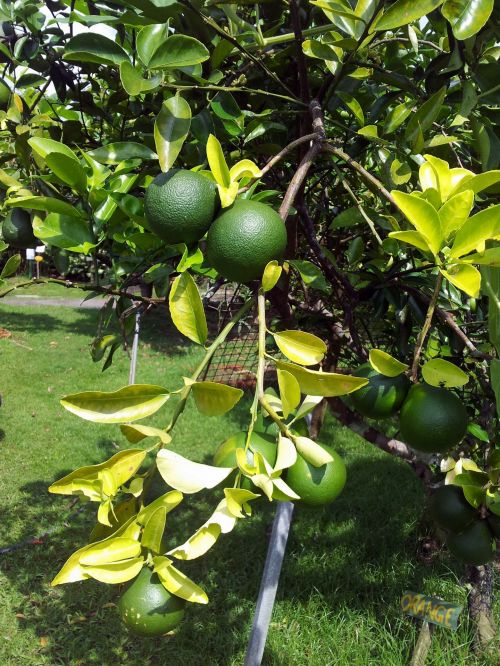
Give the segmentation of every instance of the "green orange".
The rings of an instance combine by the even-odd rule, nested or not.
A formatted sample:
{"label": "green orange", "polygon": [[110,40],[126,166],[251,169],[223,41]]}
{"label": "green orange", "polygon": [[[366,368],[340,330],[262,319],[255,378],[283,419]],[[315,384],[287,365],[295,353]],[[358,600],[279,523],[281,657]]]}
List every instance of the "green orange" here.
{"label": "green orange", "polygon": [[0,78],[0,109],[6,110],[8,106],[11,94],[11,90],[4,80]]}
{"label": "green orange", "polygon": [[155,636],[162,635],[177,627],[183,618],[186,602],[182,599],[169,593],[162,584],[156,573],[147,567],[144,567],[120,598],[118,608],[121,619],[127,627],[136,633],[145,636]]}
{"label": "green orange", "polygon": [[196,242],[204,236],[213,220],[219,206],[219,197],[215,184],[206,177],[193,171],[178,169],[173,169],[158,175],[146,189],[144,205],[145,216],[151,231],[169,244],[185,243],[190,244]]}
{"label": "green orange", "polygon": [[368,378],[369,383],[351,394],[350,396],[352,404],[359,413],[370,418],[386,418],[396,413],[402,404],[407,394],[411,384],[408,378],[403,374],[393,377],[389,377],[379,373],[368,363],[361,366],[353,373],[355,376]]}
{"label": "green orange", "polygon": [[488,563],[493,557],[493,536],[485,520],[476,520],[459,533],[449,532],[446,542],[449,549],[457,559],[467,564],[477,566]]}
{"label": "green orange", "polygon": [[412,386],[401,408],[400,415],[400,423],[401,437],[408,445],[417,450],[429,453],[445,453],[460,443],[466,432],[468,419],[465,406],[459,398],[448,389],[437,387],[423,383]]}
{"label": "green orange", "polygon": [[29,248],[33,248],[41,243],[34,235],[30,215],[27,211],[20,208],[14,208],[7,213],[2,225],[2,236],[4,241],[14,248],[24,249]]}
{"label": "green orange", "polygon": [[344,462],[334,449],[326,445],[320,444],[324,450],[331,454],[333,460],[319,467],[314,466],[299,455],[295,463],[287,471],[284,479],[291,489],[295,491],[301,498],[301,503],[311,506],[321,506],[331,503],[343,490],[346,480],[346,470]]}
{"label": "green orange", "polygon": [[218,271],[225,279],[242,283],[261,278],[265,267],[269,261],[282,259],[286,248],[287,236],[285,225],[276,211],[268,205],[251,200],[239,199],[217,217],[208,232],[206,250],[208,263]]}
{"label": "green orange", "polygon": [[477,515],[475,509],[466,501],[462,488],[454,485],[445,485],[438,488],[433,494],[430,499],[429,506],[429,511],[432,518],[440,527],[455,532],[459,532],[466,528],[474,519]]}

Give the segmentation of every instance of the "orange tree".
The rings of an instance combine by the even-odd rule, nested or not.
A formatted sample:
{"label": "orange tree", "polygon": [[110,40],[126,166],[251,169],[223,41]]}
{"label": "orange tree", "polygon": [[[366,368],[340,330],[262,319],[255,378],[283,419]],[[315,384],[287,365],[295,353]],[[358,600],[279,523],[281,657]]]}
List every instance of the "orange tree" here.
{"label": "orange tree", "polygon": [[[97,504],[97,524],[90,541],[70,556],[53,581],[54,585],[92,578],[111,584],[142,580],[178,599],[206,604],[206,593],[177,568],[184,561],[202,556],[262,499],[304,501],[324,477],[333,478],[331,489],[322,488],[312,502],[333,499],[343,486],[343,464],[334,451],[315,442],[326,403],[344,423],[387,452],[405,458],[430,486],[446,484],[455,490],[433,497],[432,516],[446,531],[449,549],[470,566],[474,581],[487,577],[500,515],[497,419],[500,396],[500,322],[499,297],[500,179],[498,1],[333,0],[246,2],[168,0],[0,2],[0,58],[4,64],[0,92],[1,189],[4,213],[1,288],[6,295],[32,233],[55,251],[86,254],[93,262],[93,282],[75,286],[110,296],[92,347],[93,358],[108,367],[121,340],[106,328],[117,318],[126,337],[134,321],[129,286],[150,284],[151,296],[133,296],[140,308],[168,299],[172,319],[180,332],[207,351],[195,373],[174,386],[131,385],[110,393],[95,391],[65,396],[61,405],[83,419],[118,424],[132,446],[99,465],[78,469],[51,486],[51,492],[78,495]],[[222,465],[202,465],[172,451],[175,426],[190,396],[206,417],[226,414],[241,399],[241,390],[199,378],[234,325],[256,305],[259,327],[256,387],[247,427]],[[165,528],[168,511],[181,511],[184,495],[220,487],[218,505],[183,544]],[[244,301],[227,326],[209,343],[201,289],[211,295],[226,281],[240,282]],[[161,428],[143,424],[169,400],[177,401],[172,419]],[[262,430],[272,431],[271,450],[251,444]],[[278,392],[264,386],[265,370],[276,370]],[[377,429],[359,418],[393,418]],[[304,428],[304,418],[314,411],[312,437]],[[155,500],[149,491],[160,476],[163,487]]]}

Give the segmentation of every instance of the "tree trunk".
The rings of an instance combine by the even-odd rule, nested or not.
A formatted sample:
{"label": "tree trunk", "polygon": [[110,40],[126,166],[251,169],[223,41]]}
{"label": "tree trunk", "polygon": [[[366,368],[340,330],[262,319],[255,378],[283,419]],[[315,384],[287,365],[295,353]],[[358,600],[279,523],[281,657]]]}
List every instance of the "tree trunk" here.
{"label": "tree trunk", "polygon": [[488,649],[493,647],[493,643],[496,633],[496,629],[492,618],[493,584],[493,565],[490,563],[483,566],[470,566],[467,570],[467,579],[471,586],[468,598],[468,611],[475,628],[475,632],[473,648],[476,653],[481,653]]}

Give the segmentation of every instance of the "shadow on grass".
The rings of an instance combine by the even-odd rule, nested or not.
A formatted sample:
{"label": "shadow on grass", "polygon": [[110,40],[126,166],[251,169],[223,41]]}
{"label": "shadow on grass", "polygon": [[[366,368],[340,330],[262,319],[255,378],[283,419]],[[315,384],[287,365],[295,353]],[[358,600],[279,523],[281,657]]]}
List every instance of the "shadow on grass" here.
{"label": "shadow on grass", "polygon": [[[179,564],[179,568],[206,589],[210,598],[210,606],[190,605],[176,636],[150,640],[132,636],[120,624],[115,607],[123,586],[107,586],[91,580],[49,589],[48,583],[71,553],[86,543],[95,515],[95,505],[88,506],[59,533],[48,537],[43,544],[27,547],[1,557],[0,566],[17,592],[21,625],[30,625],[38,637],[46,639],[47,645],[39,649],[53,664],[114,666],[118,663],[136,666],[152,663],[173,663],[179,666],[229,665],[242,662],[265,558],[269,531],[274,513],[274,506],[263,502],[259,506],[254,503],[254,517],[241,522],[231,534],[223,536],[206,557]],[[348,484],[339,499],[331,506],[314,510],[297,506],[277,598],[305,605],[312,594],[319,594],[326,606],[334,612],[347,608],[384,617],[397,606],[402,587],[419,590],[427,570],[415,561],[416,538],[414,522],[423,499],[418,483],[410,470],[390,458],[358,457],[348,464]],[[176,536],[168,545],[180,544],[204,522],[221,496],[218,490],[187,497],[180,507],[169,515],[167,522],[168,532]],[[62,524],[65,511],[70,512],[68,499],[48,495],[45,484],[35,483],[22,488],[31,512],[27,536],[33,536],[33,520],[45,515]],[[287,666],[281,656],[268,649],[263,663],[275,666]],[[60,479],[68,470],[62,470],[55,476]]]}

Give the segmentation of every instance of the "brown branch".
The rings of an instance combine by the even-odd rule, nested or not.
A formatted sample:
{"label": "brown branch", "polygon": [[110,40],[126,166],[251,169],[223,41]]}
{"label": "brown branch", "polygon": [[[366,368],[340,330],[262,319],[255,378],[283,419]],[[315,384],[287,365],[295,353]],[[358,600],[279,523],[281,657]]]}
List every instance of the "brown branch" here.
{"label": "brown branch", "polygon": [[307,65],[302,47],[303,39],[299,10],[299,3],[295,0],[290,0],[290,12],[292,21],[292,25],[295,38],[296,56],[298,68],[299,95],[302,100],[307,103],[310,98],[310,92]]}
{"label": "brown branch", "polygon": [[416,381],[419,367],[419,361],[426,338],[428,332],[431,326],[432,320],[439,296],[443,280],[443,276],[439,271],[434,290],[428,306],[424,324],[418,336],[414,352],[411,373],[411,377],[413,381]]}
{"label": "brown branch", "polygon": [[309,149],[305,155],[290,182],[279,210],[280,217],[285,221],[294,202],[296,197],[300,190],[304,182],[308,172],[315,158],[322,151],[322,143],[316,141]]}

